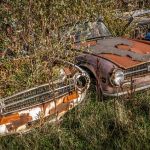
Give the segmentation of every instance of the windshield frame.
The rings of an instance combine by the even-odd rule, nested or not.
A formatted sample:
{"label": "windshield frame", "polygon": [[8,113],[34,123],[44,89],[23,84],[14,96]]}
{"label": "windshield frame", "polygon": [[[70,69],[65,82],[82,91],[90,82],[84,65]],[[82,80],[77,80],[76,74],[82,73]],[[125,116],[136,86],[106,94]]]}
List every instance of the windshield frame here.
{"label": "windshield frame", "polygon": [[[79,22],[77,23],[72,26],[65,26],[64,32],[62,32],[62,36],[65,37],[69,37],[69,36],[74,38],[74,43],[78,43],[82,41],[92,40],[105,38],[110,37],[112,37],[112,35],[108,28],[107,27],[101,19],[98,19],[93,21],[89,21]],[[80,26],[84,26],[81,28],[88,27],[86,26],[90,23],[92,24],[96,23],[97,26],[101,24],[101,26],[102,24],[101,29],[99,28],[100,29],[96,28],[99,30],[99,35],[101,31],[102,34],[104,35],[98,36],[94,36],[88,37],[87,35],[87,39],[85,36],[82,40],[81,37],[81,36],[83,33],[84,32],[80,33],[76,33],[80,31],[79,25]],[[102,26],[105,31],[103,31],[101,30],[102,28]],[[93,27],[90,29],[96,30]],[[93,34],[91,33],[93,32],[89,31],[90,34]],[[78,37],[78,38],[77,40],[77,35]],[[87,32],[86,29],[85,31]],[[80,34],[78,35],[76,34]],[[88,28],[87,29],[88,31]]]}

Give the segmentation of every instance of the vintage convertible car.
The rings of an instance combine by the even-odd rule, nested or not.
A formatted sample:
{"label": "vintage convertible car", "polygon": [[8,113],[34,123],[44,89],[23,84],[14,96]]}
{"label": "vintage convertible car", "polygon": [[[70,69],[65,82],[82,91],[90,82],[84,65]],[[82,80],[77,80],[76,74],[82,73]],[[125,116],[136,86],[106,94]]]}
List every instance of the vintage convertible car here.
{"label": "vintage convertible car", "polygon": [[47,122],[53,122],[58,120],[69,110],[73,108],[83,101],[90,83],[89,77],[87,73],[77,66],[68,62],[62,63],[61,61],[62,66],[57,66],[54,71],[56,71],[57,79],[49,83],[35,87],[8,97],[0,99],[0,135],[5,135],[10,134],[30,131],[33,127],[41,125]]}
{"label": "vintage convertible car", "polygon": [[79,54],[76,58],[76,64],[88,72],[92,79],[96,81],[96,85],[98,93],[100,93],[105,96],[120,96],[126,94],[130,94],[135,91],[139,91],[147,89],[150,87],[150,44],[145,42],[144,40],[129,39],[120,37],[113,37],[101,19],[94,21],[86,21],[78,23],[72,27],[71,25],[68,30],[71,38],[73,38],[74,42],[72,50],[77,52]]}

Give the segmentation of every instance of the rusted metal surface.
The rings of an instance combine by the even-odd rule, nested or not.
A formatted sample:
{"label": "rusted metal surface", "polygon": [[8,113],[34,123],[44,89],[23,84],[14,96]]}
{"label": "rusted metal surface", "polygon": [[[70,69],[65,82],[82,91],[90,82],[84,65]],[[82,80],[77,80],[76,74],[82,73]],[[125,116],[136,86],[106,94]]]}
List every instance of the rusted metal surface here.
{"label": "rusted metal surface", "polygon": [[150,41],[143,40],[135,39],[135,41],[143,43],[150,45]]}
{"label": "rusted metal surface", "polygon": [[[84,68],[88,68],[94,75],[99,84],[97,86],[101,87],[101,90],[104,95],[109,96],[118,96],[131,93],[131,88],[134,82],[134,91],[138,91],[150,88],[149,87],[150,79],[149,77],[150,71],[149,67],[150,65],[149,61],[138,61],[134,60],[130,57],[126,56],[121,56],[113,54],[96,54],[88,53],[90,54],[85,53],[85,54],[78,56],[77,61],[80,66]],[[126,79],[122,84],[121,86],[115,86],[111,84],[110,79],[113,70],[115,69],[119,69],[120,67],[123,71],[125,75],[125,79]],[[149,45],[130,40],[134,44],[132,45],[136,45],[134,49],[133,47],[132,49],[136,54],[136,49],[138,49],[137,52],[138,54],[142,53],[146,53],[150,52],[150,50]],[[121,45],[121,48],[128,52],[128,47]],[[99,59],[99,63],[98,65],[97,63],[97,59]],[[97,72],[101,74],[99,78]],[[146,76],[147,81],[145,82],[144,80]],[[140,80],[141,82],[136,83],[137,81],[137,77],[139,82]],[[126,86],[128,81],[128,86]],[[101,67],[98,67],[99,64]]]}
{"label": "rusted metal surface", "polygon": [[48,121],[51,122],[59,120],[67,111],[73,108],[77,105],[82,102],[85,96],[90,83],[90,80],[88,74],[84,71],[78,67],[70,63],[68,63],[69,68],[65,67],[64,72],[66,77],[61,80],[54,81],[53,84],[46,84],[24,91],[16,94],[9,97],[4,98],[0,100],[0,135],[5,135],[9,134],[29,131],[35,124],[35,122],[39,121],[44,120],[49,117]]}
{"label": "rusted metal surface", "polygon": [[[86,48],[88,47],[83,48],[85,47],[79,45],[78,49],[83,49],[83,51],[87,51],[87,50],[96,55],[100,55],[102,57],[106,58],[120,66],[125,68],[132,67],[132,64],[138,65],[139,64],[146,61],[150,61],[150,46],[146,44],[138,42],[137,41],[120,38],[110,38],[108,39],[98,40],[96,45]],[[119,60],[123,58],[127,58],[129,59],[125,61],[121,61]],[[125,46],[126,46],[126,48],[122,47]],[[110,58],[113,56],[113,59]],[[121,63],[118,63],[119,62]]]}
{"label": "rusted metal surface", "polygon": [[[24,132],[30,130],[34,126],[34,122],[41,119],[45,120],[50,117],[49,121],[52,122],[57,120],[61,117],[69,110],[79,104],[83,99],[89,86],[90,81],[88,74],[81,69],[82,68],[86,70],[96,82],[96,88],[98,92],[97,94],[101,93],[107,96],[118,96],[150,88],[150,46],[149,42],[144,41],[127,39],[121,38],[115,38],[108,35],[100,37],[96,37],[92,36],[92,39],[85,40],[85,42],[79,41],[71,48],[80,54],[76,57],[76,63],[79,67],[75,66],[77,65],[69,64],[73,67],[65,67],[63,70],[66,76],[63,80],[55,82],[52,84],[48,84],[42,85],[6,98],[1,99],[0,104],[0,133],[4,134],[20,132]],[[119,85],[115,84],[116,83],[111,81],[115,79],[115,73],[119,70],[123,75],[123,81]]]}
{"label": "rusted metal surface", "polygon": [[[76,59],[78,65],[89,72],[92,78],[96,79],[96,89],[100,89],[97,94],[101,91],[102,94],[108,96],[118,96],[131,93],[134,91],[138,91],[143,90],[150,88],[150,77],[149,79],[150,71],[150,45],[149,41],[140,40],[134,39],[128,39],[119,37],[115,37],[110,36],[108,37],[91,38],[93,39],[89,40],[90,39],[83,41],[85,42],[76,43],[74,47],[72,48],[76,51],[80,53],[79,54]],[[115,71],[120,70],[124,76],[124,79],[120,85],[114,85],[112,77]],[[87,44],[91,41],[97,42],[93,45],[89,45]]]}

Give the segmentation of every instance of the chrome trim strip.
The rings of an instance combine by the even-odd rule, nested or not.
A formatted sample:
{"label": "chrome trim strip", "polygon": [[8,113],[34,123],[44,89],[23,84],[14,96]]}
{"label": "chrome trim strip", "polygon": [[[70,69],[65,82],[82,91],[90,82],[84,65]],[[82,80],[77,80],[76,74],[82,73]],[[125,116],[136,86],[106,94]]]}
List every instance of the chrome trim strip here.
{"label": "chrome trim strip", "polygon": [[30,88],[30,89],[19,92],[16,94],[12,94],[14,95],[4,98],[0,99],[0,101],[4,101],[12,98],[22,94],[26,93],[30,91],[35,90],[42,87],[49,86],[48,82],[47,84],[44,84],[36,87]]}
{"label": "chrome trim strip", "polygon": [[[47,83],[45,84],[31,88],[17,93],[10,96],[4,98],[0,98],[0,102],[3,101],[7,100],[22,94],[29,92],[33,90],[35,90],[39,88],[46,87],[44,86],[49,86],[52,84]],[[62,60],[58,60],[60,61],[68,64],[76,68],[77,69],[83,74],[85,73],[87,76],[87,74],[83,69],[76,65],[70,62],[69,62]],[[57,81],[54,81],[52,85],[62,82],[64,81],[55,80]]]}
{"label": "chrome trim strip", "polygon": [[[27,101],[34,98],[42,96],[46,94],[51,94],[49,93],[55,92],[62,89],[73,86],[75,84],[72,84],[58,88],[54,90],[44,92],[40,94],[35,95],[24,99],[22,101],[22,99],[18,101],[8,104],[4,105],[4,108],[7,107],[18,104],[19,103]],[[3,102],[4,104],[4,101]]]}
{"label": "chrome trim strip", "polygon": [[[41,105],[42,104],[44,103],[39,103],[31,106],[30,106],[18,109],[6,112],[3,113],[3,111],[1,115],[8,115],[8,114],[17,112],[21,111],[35,107]],[[68,94],[68,92],[64,93],[63,94],[53,98],[54,99],[49,99],[48,101],[44,102],[45,103],[47,103],[51,101],[54,101],[59,98]]]}
{"label": "chrome trim strip", "polygon": [[148,68],[145,68],[141,69],[129,72],[126,72],[125,75],[128,75],[140,72],[144,71],[148,71]]}
{"label": "chrome trim strip", "polygon": [[[103,93],[104,96],[108,96],[113,97],[121,96],[129,93],[127,92],[129,91],[124,91],[126,92],[115,93],[111,94],[104,92]],[[150,85],[147,85],[139,88],[137,88],[134,90],[135,92],[143,90],[150,88]]]}

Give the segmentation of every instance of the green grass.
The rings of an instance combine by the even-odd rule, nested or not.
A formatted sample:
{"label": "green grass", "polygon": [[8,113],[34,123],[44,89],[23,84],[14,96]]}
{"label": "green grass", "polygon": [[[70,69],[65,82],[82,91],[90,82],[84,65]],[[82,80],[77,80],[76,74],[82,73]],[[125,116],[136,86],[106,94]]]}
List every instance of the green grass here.
{"label": "green grass", "polygon": [[54,125],[47,124],[42,127],[34,129],[30,133],[22,135],[13,135],[5,137],[0,137],[0,149],[4,150],[11,149],[46,149],[53,149],[68,150],[73,149],[82,150],[89,149],[87,150],[96,149],[96,150],[103,149],[149,149],[150,135],[150,121],[149,123],[150,115],[150,104],[149,97],[150,93],[148,90],[147,92],[138,94],[129,99],[123,101],[119,99],[111,99],[107,101],[102,102],[97,100],[92,96],[87,97],[83,103],[68,113],[63,117],[63,121],[59,124],[52,124]]}
{"label": "green grass", "polygon": [[[114,36],[121,35],[124,28],[125,22],[115,17],[114,11],[117,7],[115,0],[97,2],[97,0],[88,1],[80,0],[76,1],[62,0],[45,0],[41,1],[37,0],[21,0],[8,0],[4,3],[0,0],[0,52],[5,50],[7,48],[11,48],[16,52],[18,60],[14,62],[14,61],[7,59],[0,59],[0,98],[30,87],[50,81],[50,73],[53,67],[46,65],[47,61],[51,64],[54,62],[54,58],[61,58],[64,54],[65,48],[66,45],[57,39],[58,28],[68,23],[75,23],[83,19],[96,18],[100,15],[102,15],[105,22]],[[72,149],[83,150],[87,149],[92,150],[109,149],[107,150],[116,149],[130,150],[137,149],[150,149],[149,142],[150,144],[150,91],[139,94],[136,94],[131,98],[124,97],[116,99],[110,99],[104,102],[96,100],[95,95],[96,94],[87,96],[84,103],[83,103],[65,115],[61,124],[57,124],[51,125],[47,124],[42,127],[34,129],[30,133],[21,135],[12,135],[4,137],[0,137],[0,150],[24,150],[38,149],[43,150],[47,149],[62,150],[68,150]],[[33,57],[26,59],[21,57],[20,52],[24,43],[28,43]],[[8,23],[13,27],[13,32],[7,37],[5,28]],[[70,53],[71,57],[63,58],[73,62],[75,54]],[[44,61],[45,55],[48,60]],[[130,10],[135,9],[132,6]],[[124,11],[122,9],[120,16]]]}

